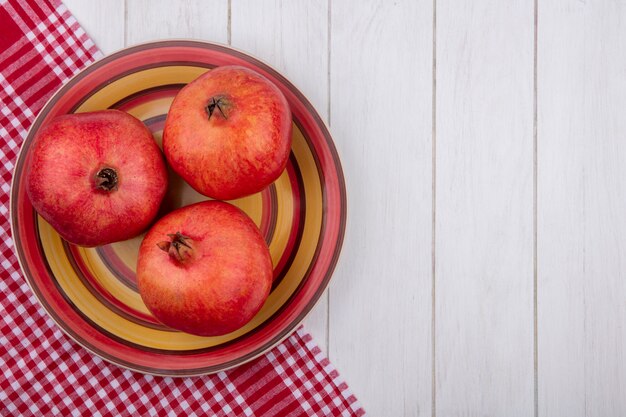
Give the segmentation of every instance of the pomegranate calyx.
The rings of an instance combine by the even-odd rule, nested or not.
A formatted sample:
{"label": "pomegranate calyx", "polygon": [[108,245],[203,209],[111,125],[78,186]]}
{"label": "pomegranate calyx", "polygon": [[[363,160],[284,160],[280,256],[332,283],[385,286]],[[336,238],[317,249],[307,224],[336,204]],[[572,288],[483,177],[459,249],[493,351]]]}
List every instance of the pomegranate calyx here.
{"label": "pomegranate calyx", "polygon": [[208,115],[208,119],[210,120],[216,108],[217,108],[224,119],[228,118],[225,113],[224,109],[227,105],[227,102],[225,98],[221,96],[213,96],[209,101],[205,109]]}
{"label": "pomegranate calyx", "polygon": [[192,257],[193,253],[193,248],[191,244],[192,240],[187,236],[184,235],[178,231],[175,233],[166,235],[173,240],[169,241],[161,241],[156,244],[162,250],[168,253],[171,257],[179,262],[183,263]]}
{"label": "pomegranate calyx", "polygon": [[101,169],[96,173],[95,178],[95,184],[96,188],[107,192],[114,191],[118,189],[118,173],[112,168],[106,167]]}

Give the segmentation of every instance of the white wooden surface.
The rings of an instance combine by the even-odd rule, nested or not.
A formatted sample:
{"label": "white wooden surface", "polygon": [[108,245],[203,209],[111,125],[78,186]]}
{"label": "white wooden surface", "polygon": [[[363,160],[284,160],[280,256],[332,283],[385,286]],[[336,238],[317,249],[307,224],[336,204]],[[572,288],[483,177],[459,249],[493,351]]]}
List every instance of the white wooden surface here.
{"label": "white wooden surface", "polygon": [[623,351],[626,347],[626,257],[626,164],[626,28],[626,4],[617,1],[515,0],[500,1],[406,0],[389,1],[327,0],[186,0],[119,0],[105,1],[65,0],[68,7],[105,54],[135,43],[164,38],[196,38],[231,44],[266,61],[290,78],[310,99],[329,124],[343,163],[349,196],[349,219],[342,257],[328,292],[305,324],[372,416],[626,416],[626,368]]}
{"label": "white wooden surface", "polygon": [[386,5],[380,2],[331,1],[331,59],[331,129],[340,152],[346,177],[349,216],[346,237],[339,267],[330,288],[329,356],[363,402],[364,407],[374,416],[431,415],[432,392],[431,319],[432,142],[432,2],[428,0],[400,1]]}
{"label": "white wooden surface", "polygon": [[626,365],[625,361],[626,343],[626,187],[626,121],[623,111],[626,107],[626,4],[619,2],[590,2],[586,4],[556,0],[539,5],[538,82],[538,175],[538,283],[539,411],[541,415],[596,416],[626,416]]}
{"label": "white wooden surface", "polygon": [[436,105],[435,338],[435,393],[436,409],[440,415],[530,416],[534,413],[533,352],[533,42],[534,22],[533,3],[528,1],[471,1],[438,0],[437,5],[436,73],[437,81]]}

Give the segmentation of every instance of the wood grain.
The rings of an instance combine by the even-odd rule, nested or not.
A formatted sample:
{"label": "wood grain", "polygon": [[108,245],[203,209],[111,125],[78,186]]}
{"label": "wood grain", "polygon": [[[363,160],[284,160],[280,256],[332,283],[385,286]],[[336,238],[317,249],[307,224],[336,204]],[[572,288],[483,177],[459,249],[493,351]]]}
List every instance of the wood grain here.
{"label": "wood grain", "polygon": [[124,47],[125,14],[125,0],[97,1],[71,0],[63,0],[66,6],[78,21],[101,51],[106,54],[111,53]]}
{"label": "wood grain", "polygon": [[435,231],[436,329],[436,409],[439,416],[532,416],[534,411],[533,316],[533,60],[534,14],[533,3],[526,1],[493,2],[489,1],[462,2],[439,0],[437,4],[436,179],[436,227]]}
{"label": "wood grain", "polygon": [[[322,118],[327,121],[329,104],[328,89],[328,0],[282,2],[278,0],[249,1],[233,1],[231,12],[231,41],[233,46],[257,57],[271,65],[293,82],[298,89],[310,100]],[[311,333],[323,351],[327,351],[328,297],[325,293],[305,321],[307,331]]]}
{"label": "wood grain", "polygon": [[572,2],[560,0],[539,3],[538,76],[538,281],[539,416],[566,415],[570,417],[626,415],[626,365],[624,358],[626,343],[626,276],[626,216],[626,167],[623,162],[626,155],[626,120],[622,112],[626,105],[626,5],[619,2]]}
{"label": "wood grain", "polygon": [[127,0],[126,42],[128,46],[138,43],[154,40],[170,38],[189,38],[198,39],[220,43],[227,43],[228,35],[228,0],[213,0],[209,1],[197,0]]}
{"label": "wood grain", "polygon": [[338,368],[366,409],[372,416],[431,416],[431,319],[432,141],[432,1],[331,1],[331,128],[344,165],[348,194],[348,224],[344,247],[330,290],[330,358]]}

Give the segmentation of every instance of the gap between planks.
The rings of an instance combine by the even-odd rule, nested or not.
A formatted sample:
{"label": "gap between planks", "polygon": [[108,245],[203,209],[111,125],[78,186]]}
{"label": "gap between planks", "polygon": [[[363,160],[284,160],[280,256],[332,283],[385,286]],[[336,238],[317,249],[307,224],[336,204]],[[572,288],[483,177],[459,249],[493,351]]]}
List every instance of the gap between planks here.
{"label": "gap between planks", "polygon": [[534,416],[538,417],[538,344],[538,256],[537,252],[538,244],[538,165],[538,70],[537,60],[538,52],[538,0],[534,0],[534,23],[533,46],[533,337],[533,376]]}
{"label": "gap between planks", "polygon": [[437,1],[433,0],[432,44],[432,89],[431,93],[432,99],[432,132],[431,136],[432,156],[431,170],[432,183],[431,196],[432,200],[431,257],[431,320],[431,364],[432,368],[431,387],[431,413],[432,417],[436,417],[436,317],[436,217],[436,102],[436,36],[436,9]]}

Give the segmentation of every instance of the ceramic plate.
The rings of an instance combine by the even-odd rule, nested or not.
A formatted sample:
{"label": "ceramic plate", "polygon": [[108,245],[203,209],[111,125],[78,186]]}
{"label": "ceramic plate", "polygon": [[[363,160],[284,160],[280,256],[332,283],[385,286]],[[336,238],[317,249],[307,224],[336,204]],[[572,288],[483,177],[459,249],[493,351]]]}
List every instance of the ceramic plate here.
{"label": "ceramic plate", "polygon": [[[28,283],[47,312],[67,334],[88,350],[108,361],[139,372],[173,376],[197,375],[215,372],[239,365],[260,355],[287,337],[311,309],[326,288],[340,252],[346,220],[346,201],[344,181],[339,160],[329,132],[307,99],[286,79],[267,65],[245,54],[227,47],[198,41],[163,41],[131,47],[104,58],[76,75],[53,96],[36,119],[24,143],[15,168],[11,200],[13,238],[21,266]],[[34,210],[25,192],[24,177],[29,165],[29,152],[34,136],[40,128],[57,115],[111,108],[123,110],[137,117],[147,125],[159,144],[168,108],[178,90],[199,75],[215,67],[230,64],[242,65],[256,70],[278,85],[290,103],[293,115],[293,145],[288,167],[276,182],[260,193],[232,202],[249,214],[259,227],[269,245],[274,265],[274,282],[272,291],[262,310],[241,330],[219,337],[199,337],[175,331],[162,325],[149,313],[138,294],[135,276],[136,255],[143,235],[130,240],[96,248],[81,248],[65,242]],[[170,171],[170,188],[163,206],[166,210],[205,200]]]}

